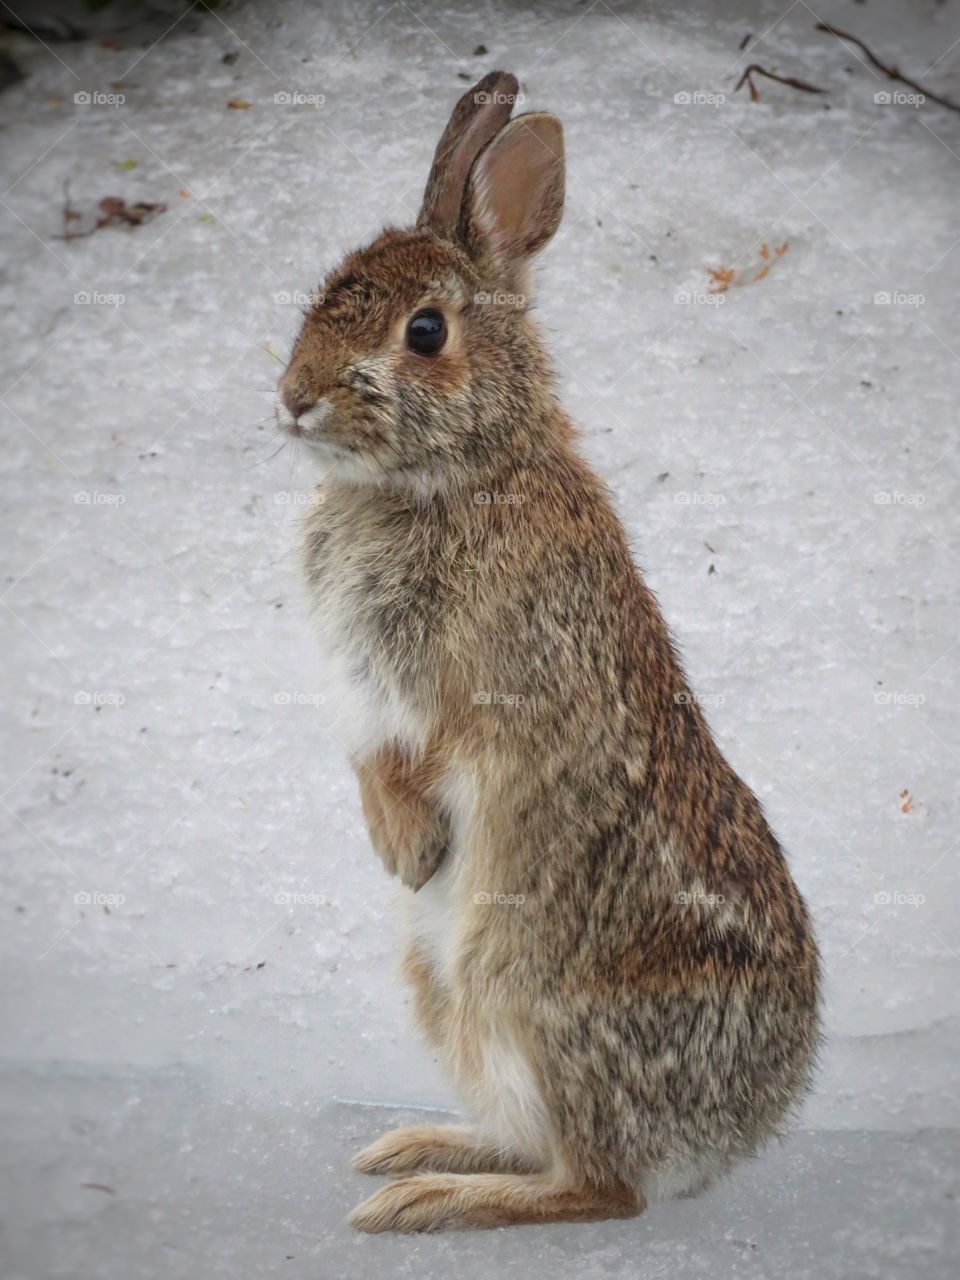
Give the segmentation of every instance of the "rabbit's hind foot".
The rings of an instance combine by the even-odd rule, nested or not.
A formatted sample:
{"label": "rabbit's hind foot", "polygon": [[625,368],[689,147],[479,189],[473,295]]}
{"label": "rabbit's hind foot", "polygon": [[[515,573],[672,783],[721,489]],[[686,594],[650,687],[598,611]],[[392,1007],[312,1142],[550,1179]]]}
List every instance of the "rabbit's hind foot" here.
{"label": "rabbit's hind foot", "polygon": [[464,1174],[501,1172],[532,1173],[538,1168],[535,1162],[485,1140],[472,1129],[458,1126],[417,1125],[392,1130],[359,1152],[352,1160],[353,1169],[366,1174],[405,1174],[423,1171]]}
{"label": "rabbit's hind foot", "polygon": [[637,1216],[646,1206],[641,1193],[621,1187],[607,1189],[559,1184],[550,1174],[480,1174],[428,1173],[400,1179],[383,1187],[351,1213],[346,1221],[358,1230],[370,1233],[393,1231],[407,1233],[488,1228],[512,1225],[570,1221],[590,1221]]}

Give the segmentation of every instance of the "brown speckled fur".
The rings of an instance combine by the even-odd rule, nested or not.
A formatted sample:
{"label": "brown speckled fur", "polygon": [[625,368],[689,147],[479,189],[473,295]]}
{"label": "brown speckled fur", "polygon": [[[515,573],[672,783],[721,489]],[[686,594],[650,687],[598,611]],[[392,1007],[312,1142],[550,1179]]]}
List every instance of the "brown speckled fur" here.
{"label": "brown speckled fur", "polygon": [[[333,464],[305,527],[305,568],[321,628],[367,699],[404,708],[415,729],[358,751],[355,761],[372,842],[390,870],[423,895],[444,876],[457,911],[455,956],[445,970],[422,937],[414,937],[405,961],[422,1025],[477,1113],[480,1133],[422,1126],[388,1135],[357,1157],[362,1170],[411,1174],[377,1191],[350,1219],[360,1230],[420,1230],[624,1216],[639,1212],[658,1183],[694,1192],[777,1133],[808,1086],[818,1035],[818,960],[804,904],[755,797],[721,756],[688,686],[654,598],[637,571],[605,488],[576,452],[574,432],[554,396],[546,353],[524,303],[477,302],[477,293],[525,293],[527,259],[555,231],[563,198],[560,124],[541,113],[507,122],[502,110],[472,127],[471,95],[516,93],[513,78],[494,72],[465,96],[438,152],[419,226],[385,233],[343,262],[305,322],[280,391],[292,403],[327,398],[336,410],[325,429]],[[515,1133],[484,1133],[500,1042],[528,1066],[539,1109]],[[444,311],[450,335],[439,356],[424,358],[404,349],[405,320],[425,304]],[[468,779],[469,822],[452,798]]]}

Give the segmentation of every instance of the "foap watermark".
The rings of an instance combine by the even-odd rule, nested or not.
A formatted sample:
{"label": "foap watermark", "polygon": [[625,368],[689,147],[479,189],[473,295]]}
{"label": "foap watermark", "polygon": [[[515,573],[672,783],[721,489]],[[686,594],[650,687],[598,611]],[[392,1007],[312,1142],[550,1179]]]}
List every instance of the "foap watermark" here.
{"label": "foap watermark", "polygon": [[673,700],[676,705],[689,705],[693,704],[703,707],[710,707],[723,706],[726,702],[726,695],[722,693],[705,694],[686,690],[673,694]]}
{"label": "foap watermark", "polygon": [[683,505],[713,507],[725,505],[727,500],[725,494],[702,491],[681,491],[673,495],[673,500],[676,505]]}
{"label": "foap watermark", "polygon": [[325,104],[326,99],[324,93],[305,93],[301,91],[280,91],[274,94],[273,100],[276,105],[308,106],[317,109]]}
{"label": "foap watermark", "polygon": [[526,306],[526,295],[519,293],[514,293],[500,290],[490,291],[479,291],[473,295],[473,303],[477,305],[488,305],[501,306],[520,309]]}
{"label": "foap watermark", "polygon": [[95,691],[79,690],[74,695],[74,705],[90,705],[95,707],[112,706],[120,707],[125,704],[126,698],[124,694],[114,691]]}
{"label": "foap watermark", "polygon": [[901,90],[880,90],[873,95],[874,103],[878,105],[897,105],[918,108],[926,101],[926,96],[921,92],[905,92]]}
{"label": "foap watermark", "polygon": [[95,291],[80,291],[74,294],[74,305],[99,305],[117,307],[123,305],[126,299],[123,293],[107,293],[94,290]]}
{"label": "foap watermark", "polygon": [[901,706],[923,706],[926,702],[925,694],[890,690],[874,692],[873,697],[874,703],[878,705]]}
{"label": "foap watermark", "polygon": [[289,691],[279,691],[274,696],[274,704],[282,706],[306,706],[319,707],[325,704],[326,699],[324,694],[313,692]]}
{"label": "foap watermark", "polygon": [[313,508],[321,506],[324,500],[323,492],[316,490],[308,492],[284,490],[273,493],[273,501],[276,506],[288,506],[296,508]]}
{"label": "foap watermark", "polygon": [[921,893],[904,892],[897,890],[883,890],[874,895],[874,904],[882,906],[922,906],[926,901],[926,896]]}
{"label": "foap watermark", "polygon": [[74,491],[73,500],[74,505],[83,506],[97,506],[118,507],[126,504],[126,495],[119,492],[105,492],[97,490],[90,490]]}
{"label": "foap watermark", "polygon": [[726,94],[697,90],[692,91],[679,91],[673,95],[674,106],[709,106],[717,108],[726,102]]}
{"label": "foap watermark", "polygon": [[74,104],[80,106],[103,106],[117,108],[125,104],[126,96],[121,92],[106,92],[95,90],[93,91],[78,91],[73,96]]}
{"label": "foap watermark", "polygon": [[472,699],[473,705],[484,706],[500,706],[521,707],[525,705],[526,699],[524,695],[517,693],[507,693],[496,691],[483,690],[474,692]]}
{"label": "foap watermark", "polygon": [[474,894],[473,900],[476,905],[510,906],[512,907],[521,906],[526,902],[525,894],[494,892],[480,892]]}
{"label": "foap watermark", "polygon": [[904,492],[897,490],[890,491],[877,491],[872,498],[875,505],[896,506],[908,506],[919,507],[926,504],[926,495],[918,492]]}
{"label": "foap watermark", "polygon": [[273,300],[276,305],[292,305],[309,308],[320,306],[324,302],[325,296],[323,291],[308,292],[297,290],[291,291],[281,291],[274,293]]}
{"label": "foap watermark", "polygon": [[497,506],[514,506],[522,504],[525,495],[519,494],[502,493],[493,491],[475,491],[473,495],[474,504],[480,506],[486,505]]}
{"label": "foap watermark", "polygon": [[274,901],[275,905],[292,907],[297,906],[318,907],[328,905],[328,900],[325,895],[311,892],[290,891],[292,892],[281,892],[274,894]]}
{"label": "foap watermark", "polygon": [[926,295],[922,293],[915,293],[896,290],[883,290],[875,292],[873,300],[875,305],[903,306],[917,308],[925,304],[926,300]]}
{"label": "foap watermark", "polygon": [[78,906],[101,906],[111,908],[121,906],[126,902],[125,894],[118,893],[107,894],[97,891],[80,891],[73,895],[74,904]]}
{"label": "foap watermark", "polygon": [[526,100],[526,96],[521,92],[514,94],[508,94],[501,91],[479,91],[473,95],[474,105],[504,105],[519,106]]}
{"label": "foap watermark", "polygon": [[713,893],[697,890],[681,891],[674,895],[675,904],[683,906],[704,906],[711,907],[723,905],[726,900],[723,894]]}
{"label": "foap watermark", "polygon": [[692,305],[719,306],[725,303],[726,297],[725,293],[684,288],[676,291],[673,300],[676,305]]}

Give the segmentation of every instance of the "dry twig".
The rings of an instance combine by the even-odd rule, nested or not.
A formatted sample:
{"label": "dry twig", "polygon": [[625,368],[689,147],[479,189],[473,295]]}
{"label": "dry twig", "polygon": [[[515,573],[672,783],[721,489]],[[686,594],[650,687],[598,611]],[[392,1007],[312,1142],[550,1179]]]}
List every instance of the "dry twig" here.
{"label": "dry twig", "polygon": [[752,63],[745,69],[733,92],[739,91],[745,81],[749,86],[751,101],[755,102],[759,101],[759,95],[753,80],[753,75],[760,75],[798,90],[810,93],[820,94],[826,91],[794,77],[784,77],[768,70],[758,64]]}
{"label": "dry twig", "polygon": [[859,47],[869,62],[890,79],[904,84],[923,97],[942,106],[947,109],[960,112],[960,105],[926,88],[918,82],[900,72],[895,66],[883,62],[857,37],[822,22],[818,22],[815,29],[832,35],[841,40]]}

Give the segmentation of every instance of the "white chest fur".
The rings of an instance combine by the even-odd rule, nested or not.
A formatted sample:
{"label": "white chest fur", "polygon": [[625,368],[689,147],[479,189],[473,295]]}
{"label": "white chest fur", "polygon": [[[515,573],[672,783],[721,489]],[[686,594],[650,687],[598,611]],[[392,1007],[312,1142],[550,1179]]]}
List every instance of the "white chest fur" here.
{"label": "white chest fur", "polygon": [[327,667],[332,701],[339,731],[355,752],[370,756],[385,743],[399,743],[415,751],[425,746],[431,726],[424,707],[416,706],[410,674],[412,664],[410,646],[395,622],[404,612],[398,607],[391,617],[393,591],[388,584],[409,579],[402,564],[392,556],[390,541],[365,509],[355,493],[336,489],[322,496],[306,527],[306,568],[312,588],[311,612]]}

